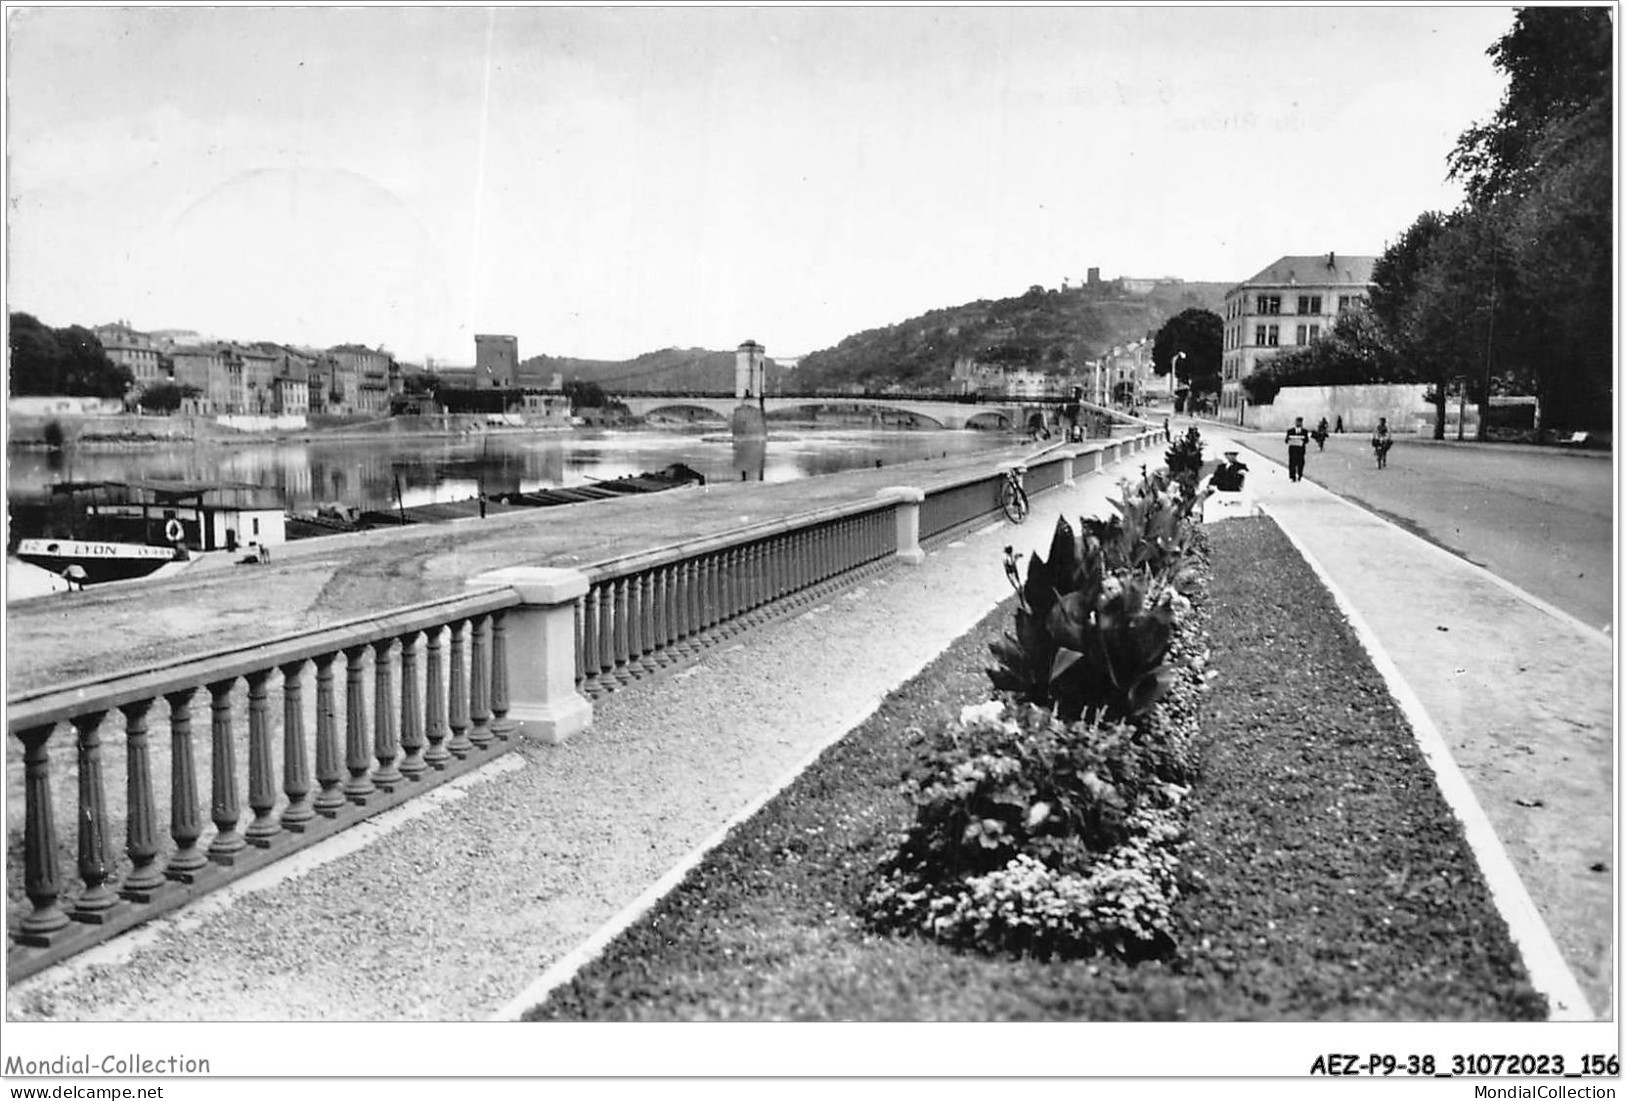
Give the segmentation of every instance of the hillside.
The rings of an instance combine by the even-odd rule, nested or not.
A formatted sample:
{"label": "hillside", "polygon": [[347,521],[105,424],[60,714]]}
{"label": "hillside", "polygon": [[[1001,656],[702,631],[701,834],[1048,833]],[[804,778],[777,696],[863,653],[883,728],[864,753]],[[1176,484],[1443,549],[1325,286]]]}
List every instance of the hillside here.
{"label": "hillside", "polygon": [[1166,320],[1185,308],[1198,307],[1220,312],[1227,283],[1167,282],[1141,294],[1124,289],[1117,280],[1062,290],[1034,287],[1021,297],[977,302],[932,311],[905,322],[852,335],[835,347],[805,355],[795,374],[796,388],[828,390],[859,384],[874,390],[895,384],[904,389],[948,388],[955,360],[967,356],[981,363],[1064,373],[1116,345],[1153,334]]}
{"label": "hillside", "polygon": [[[834,347],[807,354],[794,371],[767,360],[768,390],[830,390],[859,386],[875,390],[894,385],[907,389],[948,389],[955,359],[969,356],[978,362],[1064,373],[1116,345],[1153,334],[1169,317],[1191,306],[1220,312],[1228,284],[1169,281],[1139,293],[1125,289],[1119,280],[1061,290],[1034,287],[1018,298],[985,300],[939,309],[897,324],[853,334]],[[734,389],[735,352],[667,348],[624,361],[605,361],[541,355],[520,363],[521,378],[545,386],[556,372],[568,380],[594,381],[609,390],[697,391],[724,392]]]}
{"label": "hillside", "polygon": [[[519,367],[522,378],[550,379],[556,372],[566,380],[593,381],[610,391],[627,390],[732,392],[735,381],[735,352],[669,348],[643,354],[629,361],[606,361],[540,356],[525,360]],[[788,378],[790,372],[768,357],[766,362],[769,391]]]}

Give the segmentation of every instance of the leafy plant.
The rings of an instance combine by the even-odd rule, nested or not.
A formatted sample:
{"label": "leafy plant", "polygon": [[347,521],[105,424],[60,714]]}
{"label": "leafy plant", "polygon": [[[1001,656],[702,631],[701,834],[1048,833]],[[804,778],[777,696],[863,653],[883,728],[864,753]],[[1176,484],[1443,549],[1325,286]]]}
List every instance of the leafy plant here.
{"label": "leafy plant", "polygon": [[1191,425],[1183,435],[1173,440],[1165,453],[1165,460],[1168,473],[1175,483],[1180,486],[1183,496],[1194,498],[1200,480],[1203,463],[1203,446],[1200,433],[1197,427]]}
{"label": "leafy plant", "polygon": [[1173,550],[1142,554],[1146,539],[1176,538],[1161,528],[1175,514],[1169,509],[1143,509],[1134,497],[1125,494],[1122,519],[1110,534],[1113,554],[1092,534],[1080,542],[1064,519],[1058,520],[1047,559],[1035,554],[1029,561],[1027,577],[1020,587],[1013,631],[990,647],[998,663],[987,671],[995,688],[1020,700],[1053,709],[1063,723],[1085,718],[1106,722],[1130,718],[1148,711],[1166,691],[1171,674],[1164,661],[1172,637],[1178,593],[1154,568],[1171,564],[1183,568],[1187,545],[1181,536]]}

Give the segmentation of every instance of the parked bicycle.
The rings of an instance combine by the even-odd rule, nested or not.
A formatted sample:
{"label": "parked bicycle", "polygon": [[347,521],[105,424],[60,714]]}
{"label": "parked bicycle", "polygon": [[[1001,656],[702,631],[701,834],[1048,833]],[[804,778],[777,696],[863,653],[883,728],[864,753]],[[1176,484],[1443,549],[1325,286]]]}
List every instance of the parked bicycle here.
{"label": "parked bicycle", "polygon": [[1029,499],[1016,469],[1007,469],[1004,473],[1004,479],[999,492],[1000,505],[1006,517],[1013,523],[1022,523],[1030,511]]}

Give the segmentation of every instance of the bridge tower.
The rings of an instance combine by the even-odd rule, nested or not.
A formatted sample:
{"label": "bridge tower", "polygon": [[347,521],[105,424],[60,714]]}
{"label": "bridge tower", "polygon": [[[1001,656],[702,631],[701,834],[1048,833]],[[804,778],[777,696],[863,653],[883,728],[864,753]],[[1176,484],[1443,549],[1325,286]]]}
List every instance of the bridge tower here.
{"label": "bridge tower", "polygon": [[766,437],[765,408],[765,348],[751,339],[738,346],[736,353],[735,399],[740,402],[732,417],[732,430],[735,438]]}
{"label": "bridge tower", "polygon": [[736,352],[736,366],[735,395],[737,400],[744,401],[765,396],[765,348],[752,340],[747,340],[739,346]]}

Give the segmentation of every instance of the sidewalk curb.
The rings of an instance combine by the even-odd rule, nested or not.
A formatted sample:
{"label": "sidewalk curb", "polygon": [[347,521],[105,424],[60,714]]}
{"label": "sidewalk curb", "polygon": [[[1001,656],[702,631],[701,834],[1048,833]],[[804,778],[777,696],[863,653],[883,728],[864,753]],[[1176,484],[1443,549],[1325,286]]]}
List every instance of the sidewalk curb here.
{"label": "sidewalk curb", "polygon": [[1411,725],[1419,747],[1433,771],[1438,788],[1457,817],[1497,907],[1518,949],[1532,985],[1548,999],[1550,1021],[1591,1021],[1597,1019],[1485,813],[1436,726],[1390,656],[1345,594],[1299,538],[1260,502],[1260,508],[1283,532],[1331,595]]}

